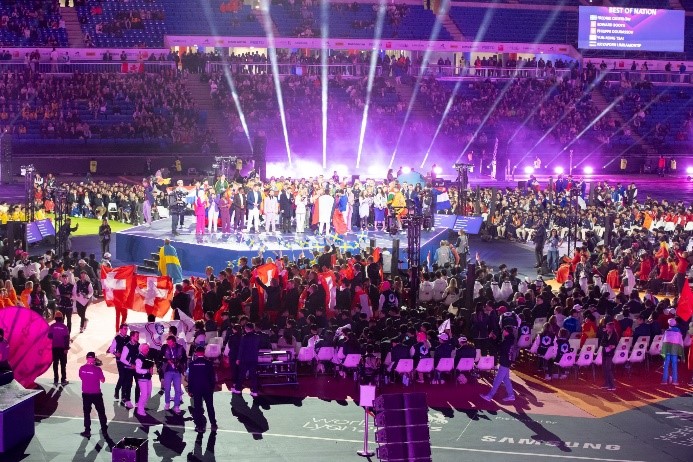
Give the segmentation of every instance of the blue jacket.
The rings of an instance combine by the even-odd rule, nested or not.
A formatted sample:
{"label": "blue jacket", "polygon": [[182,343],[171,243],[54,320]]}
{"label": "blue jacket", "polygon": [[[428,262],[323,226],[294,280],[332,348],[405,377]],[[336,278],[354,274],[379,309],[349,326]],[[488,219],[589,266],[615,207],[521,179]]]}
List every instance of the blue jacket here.
{"label": "blue jacket", "polygon": [[[255,192],[256,191],[250,191],[247,195],[247,208],[248,210],[252,210],[258,208],[259,208],[260,204],[262,200],[262,195],[259,191]],[[256,199],[256,195],[257,193],[257,197]]]}

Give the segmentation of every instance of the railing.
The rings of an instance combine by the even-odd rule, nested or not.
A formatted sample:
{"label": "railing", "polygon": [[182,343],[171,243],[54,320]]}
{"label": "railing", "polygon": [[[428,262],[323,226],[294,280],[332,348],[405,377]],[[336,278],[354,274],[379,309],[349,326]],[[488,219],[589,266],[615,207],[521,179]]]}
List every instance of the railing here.
{"label": "railing", "polygon": [[[476,79],[547,78],[552,77],[563,78],[571,76],[571,69],[565,68],[554,68],[520,67],[516,68],[496,67],[440,66],[436,64],[432,64],[423,69],[423,76],[428,77],[437,77],[445,80],[468,79]],[[682,83],[689,84],[693,83],[693,72],[637,71],[611,69],[597,72],[606,74],[604,79],[611,82],[625,80],[633,82],[646,80],[655,83]],[[233,74],[268,74],[272,72],[272,66],[268,63],[237,63],[207,62],[205,69],[207,73],[223,72],[224,68],[228,66]],[[368,77],[369,64],[357,63],[355,64],[335,64],[327,65],[328,75],[335,76]],[[293,63],[279,63],[278,67],[279,75],[298,75],[321,76],[322,65]],[[383,76],[394,77],[405,75],[417,77],[421,70],[420,66],[410,66],[405,69],[391,66],[387,68],[377,65],[376,76]]]}
{"label": "railing", "polygon": [[175,69],[175,62],[169,61],[159,61],[127,62],[114,61],[110,62],[96,61],[90,61],[61,63],[39,62],[32,63],[8,62],[0,61],[0,72],[23,72],[27,70],[42,73],[71,74],[75,72],[86,73],[107,73],[140,72],[140,67],[142,67],[142,72],[149,73],[156,73],[163,69]]}
{"label": "railing", "polygon": [[[444,78],[510,78],[527,77],[544,78],[550,76],[562,77],[570,74],[570,69],[544,69],[523,67],[519,68],[502,68],[490,67],[474,68],[458,66],[440,66],[432,64],[424,69],[423,76],[434,76]],[[208,62],[205,67],[207,73],[223,72],[224,68],[228,66],[233,74],[271,74],[272,68],[270,63],[236,63]],[[367,77],[371,65],[363,63],[332,64],[327,65],[328,75],[336,76]],[[317,76],[321,75],[322,65],[294,63],[278,63],[279,75],[304,75]],[[376,76],[382,76],[395,77],[404,75],[417,76],[422,68],[418,66],[409,66],[407,69],[392,65],[388,67],[376,66]]]}

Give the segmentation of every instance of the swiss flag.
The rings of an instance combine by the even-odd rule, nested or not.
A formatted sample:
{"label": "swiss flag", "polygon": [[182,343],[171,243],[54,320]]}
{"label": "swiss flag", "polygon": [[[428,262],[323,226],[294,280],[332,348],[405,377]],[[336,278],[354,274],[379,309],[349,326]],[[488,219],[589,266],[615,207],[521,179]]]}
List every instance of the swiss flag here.
{"label": "swiss flag", "polygon": [[683,287],[677,304],[676,313],[680,318],[687,322],[689,321],[693,313],[693,293],[690,288],[688,279],[687,277],[684,281]]}
{"label": "swiss flag", "polygon": [[167,276],[152,276],[137,274],[135,279],[134,298],[132,308],[135,311],[145,312],[153,315],[159,318],[163,317],[169,310],[173,294],[173,284],[171,278]]}
{"label": "swiss flag", "polygon": [[[256,279],[260,279],[266,286],[273,278],[278,276],[278,269],[275,263],[267,263],[256,268],[253,273],[252,282],[254,283]],[[257,285],[258,294],[259,316],[262,317],[264,312],[265,298],[265,293],[263,289],[260,285]]]}
{"label": "swiss flag", "polygon": [[144,71],[144,64],[140,62],[138,63],[131,63],[123,62],[121,65],[121,72],[124,73],[143,73]]}
{"label": "swiss flag", "polygon": [[333,272],[327,271],[319,273],[318,277],[325,291],[326,295],[325,305],[328,310],[333,310],[336,305],[336,292],[335,277]]}
{"label": "swiss flag", "polygon": [[114,307],[118,309],[130,309],[133,303],[135,283],[135,265],[130,265],[114,268],[101,267],[101,279],[104,296],[107,306]]}

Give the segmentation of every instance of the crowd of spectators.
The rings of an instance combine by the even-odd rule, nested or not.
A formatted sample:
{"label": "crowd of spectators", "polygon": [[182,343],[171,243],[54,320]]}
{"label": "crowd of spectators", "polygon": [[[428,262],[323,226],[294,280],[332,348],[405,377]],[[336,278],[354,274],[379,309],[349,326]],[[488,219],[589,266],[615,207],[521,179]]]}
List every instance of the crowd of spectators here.
{"label": "crowd of spectators", "polygon": [[77,73],[67,76],[56,76],[47,74],[4,72],[0,75],[0,128],[20,137],[29,133],[39,134],[44,138],[87,140],[91,138],[108,139],[124,138],[139,139],[157,139],[177,145],[195,143],[208,138],[208,133],[200,123],[196,105],[175,69],[162,69],[157,73],[113,74]]}
{"label": "crowd of spectators", "polygon": [[6,45],[39,46],[67,46],[66,34],[61,41],[61,36],[56,32],[60,31],[65,32],[65,21],[60,17],[58,0],[10,0],[0,5],[0,35],[4,35],[3,39]]}

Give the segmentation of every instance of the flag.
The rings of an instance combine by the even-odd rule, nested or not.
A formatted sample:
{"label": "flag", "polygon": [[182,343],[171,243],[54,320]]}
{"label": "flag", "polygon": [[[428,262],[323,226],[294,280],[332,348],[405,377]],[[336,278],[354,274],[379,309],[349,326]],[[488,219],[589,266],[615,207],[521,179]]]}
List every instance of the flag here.
{"label": "flag", "polygon": [[325,305],[327,309],[333,310],[336,304],[336,287],[333,273],[329,271],[319,273],[319,280],[323,287],[325,291],[326,295]]}
{"label": "flag", "polygon": [[[263,284],[268,285],[272,278],[278,275],[278,270],[276,264],[272,263],[267,263],[256,268],[253,274],[253,282],[257,279],[261,280]],[[256,284],[258,292],[258,311],[261,318],[264,312],[265,297],[265,293],[262,287],[258,284]]]}
{"label": "flag", "polygon": [[171,244],[166,244],[159,250],[159,259],[158,268],[161,276],[169,276],[175,284],[181,283],[183,279],[182,270],[176,249]]}
{"label": "flag", "polygon": [[101,266],[101,280],[104,297],[107,306],[114,307],[118,309],[129,309],[132,307],[135,290],[135,265],[129,265],[115,268],[109,268],[105,266]]}
{"label": "flag", "polygon": [[143,73],[144,71],[144,63],[131,63],[123,62],[121,65],[121,72],[124,73]]}
{"label": "flag", "polygon": [[690,288],[688,278],[685,278],[682,290],[677,304],[676,313],[680,318],[687,322],[689,321],[693,312],[693,292]]}
{"label": "flag", "polygon": [[442,210],[451,208],[451,204],[449,198],[449,196],[447,192],[440,192],[440,193],[436,195],[436,210]]}
{"label": "flag", "polygon": [[132,307],[134,311],[146,312],[160,318],[168,312],[173,294],[173,284],[171,278],[167,276],[150,276],[137,274]]}

